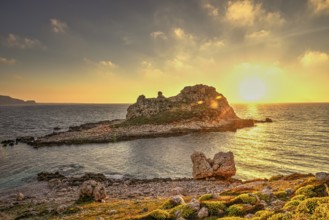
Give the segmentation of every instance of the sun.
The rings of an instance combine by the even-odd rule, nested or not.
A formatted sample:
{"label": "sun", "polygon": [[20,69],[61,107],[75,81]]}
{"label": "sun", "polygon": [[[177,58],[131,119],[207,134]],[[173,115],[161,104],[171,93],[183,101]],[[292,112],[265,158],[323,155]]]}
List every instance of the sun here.
{"label": "sun", "polygon": [[265,96],[266,92],[266,86],[264,82],[264,81],[259,78],[253,77],[255,78],[248,78],[242,81],[241,82],[239,86],[239,93],[241,98],[245,101],[258,101],[262,99]]}

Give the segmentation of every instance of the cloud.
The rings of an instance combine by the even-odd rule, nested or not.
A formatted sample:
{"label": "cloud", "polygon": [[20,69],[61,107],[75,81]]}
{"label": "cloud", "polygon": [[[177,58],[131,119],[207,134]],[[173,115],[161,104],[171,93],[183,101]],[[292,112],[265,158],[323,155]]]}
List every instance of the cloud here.
{"label": "cloud", "polygon": [[95,65],[99,67],[104,67],[112,69],[119,67],[110,60],[105,60],[95,61],[88,58],[84,58],[83,60],[85,63]]}
{"label": "cloud", "polygon": [[300,61],[303,66],[308,67],[312,67],[321,66],[327,64],[328,66],[329,62],[329,54],[324,52],[318,51],[307,51],[300,57]]}
{"label": "cloud", "polygon": [[308,2],[312,9],[315,14],[325,14],[329,15],[329,0],[309,0]]}
{"label": "cloud", "polygon": [[218,17],[219,15],[219,9],[212,5],[213,4],[207,3],[204,5],[203,6],[206,11],[207,11],[208,15],[214,17]]}
{"label": "cloud", "polygon": [[0,57],[0,64],[11,65],[15,64],[16,62],[16,60],[14,59],[10,59],[2,57]]}
{"label": "cloud", "polygon": [[253,32],[246,35],[246,38],[250,40],[262,40],[266,38],[270,35],[270,31],[262,30],[254,32]]}
{"label": "cloud", "polygon": [[251,0],[239,0],[237,1],[229,1],[227,6],[227,10],[225,15],[225,19],[232,25],[240,27],[251,27],[257,25],[280,25],[284,23],[284,20],[279,12],[268,12],[262,8],[262,4],[256,4]]}
{"label": "cloud", "polygon": [[209,49],[213,50],[215,48],[221,48],[225,46],[225,42],[222,40],[215,38],[214,39],[206,40],[205,42],[201,43],[200,48],[200,50],[205,50]]}
{"label": "cloud", "polygon": [[21,37],[17,35],[10,33],[6,39],[6,42],[9,47],[17,48],[22,49],[28,49],[37,48],[46,49],[46,48],[39,40],[25,37]]}
{"label": "cloud", "polygon": [[173,33],[175,38],[179,40],[193,40],[194,38],[194,36],[185,32],[182,28],[174,28]]}
{"label": "cloud", "polygon": [[66,22],[62,21],[58,19],[52,18],[51,20],[50,18],[50,23],[52,31],[56,33],[66,33],[69,28]]}
{"label": "cloud", "polygon": [[164,33],[160,31],[158,31],[150,33],[150,35],[153,39],[157,40],[155,39],[167,40],[168,38],[165,33]]}

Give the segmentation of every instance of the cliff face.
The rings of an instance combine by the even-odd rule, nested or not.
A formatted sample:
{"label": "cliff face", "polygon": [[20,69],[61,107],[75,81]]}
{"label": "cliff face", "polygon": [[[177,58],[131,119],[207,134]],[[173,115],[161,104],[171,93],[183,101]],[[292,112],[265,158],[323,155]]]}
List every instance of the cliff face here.
{"label": "cliff face", "polygon": [[181,116],[172,118],[185,119],[191,119],[193,118],[201,120],[218,119],[238,119],[234,111],[222,94],[218,93],[214,87],[199,84],[201,85],[189,86],[185,87],[177,96],[167,98],[162,95],[162,92],[158,92],[158,98],[147,98],[143,95],[139,96],[136,103],[128,107],[126,118],[128,119],[143,118],[147,118],[165,115],[169,117],[177,115]]}

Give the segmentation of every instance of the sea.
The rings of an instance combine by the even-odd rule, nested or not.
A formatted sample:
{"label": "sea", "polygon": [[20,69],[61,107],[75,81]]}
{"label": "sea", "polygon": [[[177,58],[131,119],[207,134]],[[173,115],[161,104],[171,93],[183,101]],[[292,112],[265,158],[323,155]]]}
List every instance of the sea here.
{"label": "sea", "polygon": [[[111,178],[137,178],[141,179],[162,178],[175,178],[192,177],[192,166],[190,155],[195,151],[202,151],[210,158],[220,151],[230,151],[234,153],[237,170],[236,178],[245,180],[256,178],[268,178],[274,175],[298,173],[314,173],[322,171],[329,172],[329,103],[302,103],[298,104],[232,104],[236,114],[242,118],[264,119],[268,117],[273,119],[273,123],[258,124],[254,127],[241,129],[235,132],[218,132],[196,133],[175,137],[164,137],[149,139],[141,139],[116,143],[73,145],[44,147],[36,149],[23,143],[10,147],[0,147],[0,192],[30,184],[36,181],[37,173],[44,171],[51,172],[59,172],[68,176],[79,176],[87,172],[102,173]],[[0,140],[11,139],[22,136],[41,136],[51,133],[57,127],[64,131],[70,126],[99,121],[125,118],[128,104],[36,104],[38,105],[0,106]]]}

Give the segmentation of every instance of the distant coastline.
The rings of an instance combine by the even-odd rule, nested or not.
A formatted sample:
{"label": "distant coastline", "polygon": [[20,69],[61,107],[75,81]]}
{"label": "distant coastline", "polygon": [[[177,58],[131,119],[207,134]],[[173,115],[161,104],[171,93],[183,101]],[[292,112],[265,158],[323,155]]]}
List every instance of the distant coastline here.
{"label": "distant coastline", "polygon": [[0,105],[31,105],[38,104],[33,100],[26,100],[26,101],[8,96],[0,95]]}

